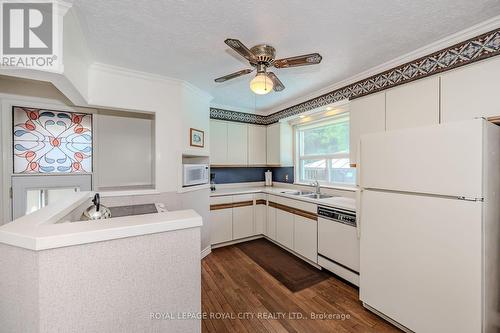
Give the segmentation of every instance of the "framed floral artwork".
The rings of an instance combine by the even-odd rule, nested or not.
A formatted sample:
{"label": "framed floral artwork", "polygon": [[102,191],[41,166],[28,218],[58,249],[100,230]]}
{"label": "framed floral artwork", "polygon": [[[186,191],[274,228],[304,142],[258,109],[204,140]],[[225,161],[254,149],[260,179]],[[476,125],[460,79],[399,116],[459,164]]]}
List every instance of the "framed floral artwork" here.
{"label": "framed floral artwork", "polygon": [[190,146],[203,148],[204,146],[204,131],[199,130],[192,128],[190,128]]}
{"label": "framed floral artwork", "polygon": [[55,111],[51,110],[13,106],[13,146],[14,174],[38,174],[42,173],[53,174],[61,173],[68,174],[92,172],[92,114]]}

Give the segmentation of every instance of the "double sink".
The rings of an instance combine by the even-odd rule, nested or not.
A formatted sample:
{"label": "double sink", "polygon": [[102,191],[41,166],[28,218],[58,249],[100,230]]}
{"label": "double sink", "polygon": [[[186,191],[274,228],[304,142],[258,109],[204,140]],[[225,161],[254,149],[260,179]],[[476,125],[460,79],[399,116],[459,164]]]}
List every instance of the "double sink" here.
{"label": "double sink", "polygon": [[283,191],[280,193],[294,195],[304,197],[315,199],[321,199],[335,197],[334,195],[322,194],[321,193],[319,194],[309,191]]}

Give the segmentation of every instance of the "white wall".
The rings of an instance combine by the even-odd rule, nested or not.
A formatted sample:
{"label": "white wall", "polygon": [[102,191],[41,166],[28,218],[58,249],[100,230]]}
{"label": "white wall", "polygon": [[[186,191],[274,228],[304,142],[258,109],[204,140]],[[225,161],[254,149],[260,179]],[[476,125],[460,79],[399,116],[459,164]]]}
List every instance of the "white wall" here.
{"label": "white wall", "polygon": [[183,91],[184,87],[182,81],[168,80],[145,76],[140,73],[124,71],[113,67],[98,65],[94,65],[90,67],[89,78],[89,104],[102,108],[113,109],[122,109],[153,112],[155,116],[155,177],[156,189],[162,192],[177,191],[177,176],[181,151],[181,146],[183,103]]}
{"label": "white wall", "polygon": [[152,172],[153,172],[154,154],[153,147],[154,135],[153,131],[154,121],[153,115],[149,114],[130,113],[99,110],[98,114],[94,115],[94,159],[95,188],[133,186],[154,187]]}
{"label": "white wall", "polygon": [[64,55],[64,74],[80,93],[83,99],[88,99],[88,69],[91,63],[91,55],[89,51],[74,8],[71,8],[64,17],[64,31],[63,29],[64,39],[63,49]]}
{"label": "white wall", "polygon": [[[184,153],[188,151],[199,154],[205,154],[209,155],[209,149],[210,135],[209,131],[210,117],[210,97],[196,88],[186,84],[184,91],[183,112],[183,122],[182,145]],[[189,132],[190,128],[193,128],[204,131],[204,137],[205,143],[204,148],[190,147],[190,139]]]}

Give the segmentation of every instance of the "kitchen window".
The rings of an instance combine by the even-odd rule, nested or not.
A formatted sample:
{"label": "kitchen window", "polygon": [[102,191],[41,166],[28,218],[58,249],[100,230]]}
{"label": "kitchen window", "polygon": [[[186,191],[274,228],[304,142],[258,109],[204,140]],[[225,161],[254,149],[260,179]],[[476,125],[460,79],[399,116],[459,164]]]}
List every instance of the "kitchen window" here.
{"label": "kitchen window", "polygon": [[349,158],[349,113],[342,113],[342,114],[322,120],[304,124],[296,125],[295,131],[296,135],[296,178],[299,183],[308,183],[318,180],[321,184],[332,185],[355,185],[356,169],[350,167]]}

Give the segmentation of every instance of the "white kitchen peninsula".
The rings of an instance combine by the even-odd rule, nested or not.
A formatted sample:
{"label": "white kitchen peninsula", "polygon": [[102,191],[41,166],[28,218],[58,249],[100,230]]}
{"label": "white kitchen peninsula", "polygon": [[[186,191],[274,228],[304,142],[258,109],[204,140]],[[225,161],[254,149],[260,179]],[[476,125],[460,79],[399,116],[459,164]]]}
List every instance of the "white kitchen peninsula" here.
{"label": "white kitchen peninsula", "polygon": [[64,201],[52,205],[0,227],[0,320],[3,332],[53,332],[57,331],[74,332],[142,332],[146,331],[199,332],[201,328],[201,321],[197,319],[162,319],[157,313],[195,314],[201,312],[200,249],[200,228],[203,219],[193,210],[174,211],[144,215],[128,216],[101,221],[64,223],[67,216],[90,203],[91,192],[80,192],[68,197]]}

